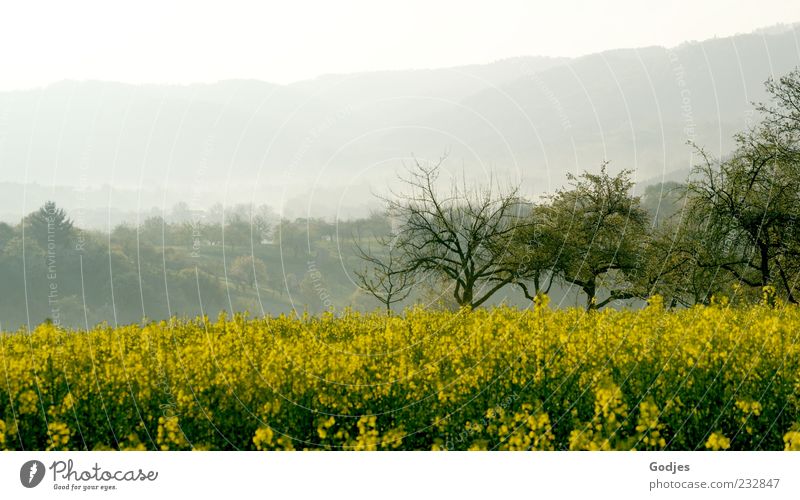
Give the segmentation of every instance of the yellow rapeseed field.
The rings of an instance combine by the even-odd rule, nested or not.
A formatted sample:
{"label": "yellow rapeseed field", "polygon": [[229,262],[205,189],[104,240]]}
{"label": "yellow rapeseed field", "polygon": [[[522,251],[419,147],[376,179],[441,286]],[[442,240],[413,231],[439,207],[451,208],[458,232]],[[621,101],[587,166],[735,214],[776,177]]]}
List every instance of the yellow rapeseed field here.
{"label": "yellow rapeseed field", "polygon": [[550,309],[544,301],[529,311],[503,307],[476,311],[442,312],[412,309],[397,317],[349,312],[337,315],[248,319],[244,314],[212,321],[203,318],[118,327],[99,326],[89,331],[68,331],[46,323],[33,330],[0,335],[0,449],[148,449],[152,450],[225,449],[289,450],[296,449],[548,450],[713,449],[800,449],[800,307],[777,305],[731,306],[724,302],[667,312],[657,296],[644,310],[587,312],[576,309]]}

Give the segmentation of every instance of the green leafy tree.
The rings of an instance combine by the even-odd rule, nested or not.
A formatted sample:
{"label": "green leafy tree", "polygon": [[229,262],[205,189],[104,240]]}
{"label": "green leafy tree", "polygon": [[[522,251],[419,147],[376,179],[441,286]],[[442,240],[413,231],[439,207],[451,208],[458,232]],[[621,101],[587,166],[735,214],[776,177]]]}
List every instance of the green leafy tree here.
{"label": "green leafy tree", "polygon": [[[648,226],[648,214],[641,206],[639,198],[631,194],[633,186],[629,171],[624,170],[615,176],[609,175],[604,162],[598,174],[586,172],[579,176],[569,175],[571,188],[560,190],[549,198],[549,202],[542,206],[542,216],[543,232],[550,235],[558,247],[554,268],[560,279],[567,283],[578,286],[586,296],[588,310],[600,308],[616,300],[634,298],[640,294],[631,281],[640,264],[640,255],[646,238]],[[598,302],[598,294],[602,290],[608,295]]]}
{"label": "green leafy tree", "polygon": [[70,245],[72,241],[73,231],[73,222],[67,215],[64,209],[57,207],[56,203],[48,200],[42,207],[25,218],[24,222],[27,231],[32,238],[37,241],[44,250],[50,247],[66,247]]}
{"label": "green leafy tree", "polygon": [[[780,287],[789,301],[796,302],[796,261],[800,256],[798,244],[800,240],[800,165],[781,153],[768,133],[756,131],[737,137],[739,146],[731,157],[723,161],[713,160],[701,150],[702,163],[695,168],[695,177],[690,184],[689,216],[688,223],[702,228],[704,246],[697,245],[695,261],[699,267],[724,269],[743,285],[759,289],[773,284]],[[715,252],[703,251],[711,247]]]}
{"label": "green leafy tree", "polygon": [[266,264],[259,258],[247,255],[235,258],[230,267],[229,276],[232,278],[242,287],[246,285],[254,288],[258,285],[263,287],[268,282]]}

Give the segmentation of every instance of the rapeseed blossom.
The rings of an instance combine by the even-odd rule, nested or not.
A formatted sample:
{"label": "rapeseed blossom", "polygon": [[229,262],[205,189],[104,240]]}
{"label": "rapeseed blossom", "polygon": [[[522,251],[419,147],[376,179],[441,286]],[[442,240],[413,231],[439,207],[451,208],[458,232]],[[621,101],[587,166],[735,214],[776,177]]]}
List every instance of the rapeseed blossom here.
{"label": "rapeseed blossom", "polygon": [[0,449],[111,449],[186,450],[190,449],[511,450],[695,450],[800,449],[800,308],[780,304],[767,294],[763,304],[739,308],[719,298],[710,305],[669,311],[657,297],[641,310],[606,310],[550,309],[546,296],[538,297],[532,311],[505,307],[447,312],[411,309],[399,316],[347,312],[317,316],[250,318],[245,314],[116,327],[101,325],[86,331],[69,331],[48,323],[0,337]]}

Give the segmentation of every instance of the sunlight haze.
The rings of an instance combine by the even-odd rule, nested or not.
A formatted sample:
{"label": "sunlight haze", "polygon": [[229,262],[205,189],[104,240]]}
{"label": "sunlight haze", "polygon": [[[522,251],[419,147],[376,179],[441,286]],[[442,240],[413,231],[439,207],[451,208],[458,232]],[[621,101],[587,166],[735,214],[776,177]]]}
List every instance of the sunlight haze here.
{"label": "sunlight haze", "polygon": [[0,89],[7,90],[40,86],[66,79],[98,79],[131,83],[194,83],[239,78],[288,83],[330,73],[438,67],[485,63],[509,57],[528,55],[573,57],[615,48],[677,45],[683,42],[736,34],[779,23],[792,23],[800,20],[800,2],[781,0],[750,2],[703,1],[645,2],[626,0],[600,3],[587,1],[536,2],[517,0],[486,2],[427,2],[415,0],[403,3],[350,0],[339,2],[226,2],[224,10],[206,1],[142,1],[125,5],[97,0],[69,2],[50,1],[6,2],[0,9],[0,65],[3,69]]}

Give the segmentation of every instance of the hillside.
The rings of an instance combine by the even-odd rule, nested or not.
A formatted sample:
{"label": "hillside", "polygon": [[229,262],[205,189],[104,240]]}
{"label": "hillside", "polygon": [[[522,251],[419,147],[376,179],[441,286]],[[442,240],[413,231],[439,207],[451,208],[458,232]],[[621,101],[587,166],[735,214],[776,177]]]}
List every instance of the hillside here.
{"label": "hillside", "polygon": [[[694,140],[720,155],[729,149],[731,135],[754,121],[751,102],[763,99],[763,81],[772,74],[782,74],[800,63],[796,27],[689,43],[671,49],[652,47],[608,51],[571,59],[529,57],[455,68],[332,75],[284,86],[243,79],[184,86],[65,81],[42,89],[0,93],[0,217],[11,221],[52,197],[71,210],[136,212],[186,201],[197,207],[253,201],[281,208],[291,217],[303,215],[352,217],[365,214],[373,192],[383,190],[410,156],[437,157],[449,150],[449,167],[484,176],[490,169],[512,179],[522,178],[529,193],[539,193],[560,186],[567,172],[594,167],[607,157],[615,168],[633,168],[641,182],[675,177],[688,168],[690,150],[685,141]],[[34,180],[41,188],[25,189]]]}

